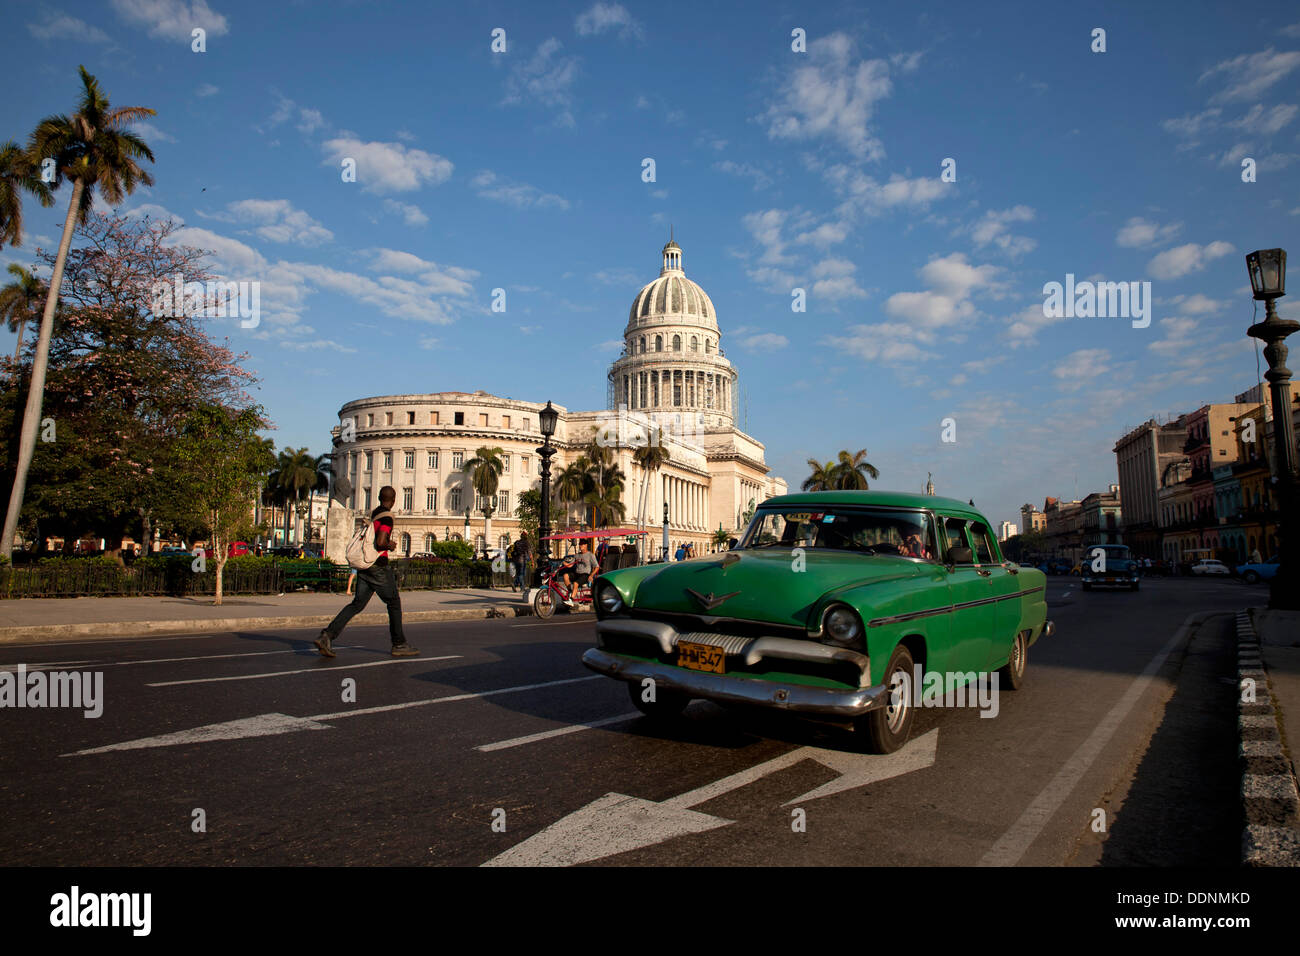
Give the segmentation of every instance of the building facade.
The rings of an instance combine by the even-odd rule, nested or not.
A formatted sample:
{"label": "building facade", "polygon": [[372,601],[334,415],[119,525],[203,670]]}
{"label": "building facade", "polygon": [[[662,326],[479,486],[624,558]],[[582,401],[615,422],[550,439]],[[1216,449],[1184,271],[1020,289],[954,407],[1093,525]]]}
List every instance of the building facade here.
{"label": "building facade", "polygon": [[[665,504],[668,515],[670,552],[683,543],[695,544],[697,554],[712,550],[716,531],[739,532],[759,502],[787,491],[785,481],[768,473],[764,444],[734,427],[738,373],[724,355],[717,315],[709,296],[683,273],[681,248],[672,240],[663,248],[660,275],[636,294],[624,331],[624,350],[605,375],[612,408],[598,411],[571,411],[560,405],[551,461],[552,481],[567,466],[584,457],[593,441],[607,448],[625,477],[621,498],[626,513],[615,525],[634,525],[641,511],[650,535],[648,557],[660,555]],[[428,551],[434,540],[466,539],[477,551],[507,547],[520,536],[516,511],[523,491],[540,487],[538,448],[542,443],[538,415],[546,402],[518,401],[478,391],[401,394],[358,399],[345,404],[332,431],[336,501],[359,517],[377,506],[379,488],[390,484],[397,492],[395,532],[404,554]],[[465,465],[481,447],[501,448],[503,467],[495,500],[484,503],[474,491]],[[669,456],[656,472],[642,469],[632,456],[645,443],[662,444]],[[569,506],[570,525],[577,528],[585,517],[582,507]]]}
{"label": "building facade", "polygon": [[1114,446],[1117,465],[1119,489],[1124,503],[1124,529],[1126,542],[1136,556],[1161,558],[1160,495],[1163,475],[1170,464],[1186,457],[1187,425],[1184,417],[1162,424],[1150,420],[1125,434]]}

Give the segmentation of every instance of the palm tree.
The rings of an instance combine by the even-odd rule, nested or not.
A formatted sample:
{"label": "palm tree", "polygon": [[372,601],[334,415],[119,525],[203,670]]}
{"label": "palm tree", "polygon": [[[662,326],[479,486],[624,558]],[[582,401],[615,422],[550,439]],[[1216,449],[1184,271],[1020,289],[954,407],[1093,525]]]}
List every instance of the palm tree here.
{"label": "palm tree", "polygon": [[588,491],[589,472],[591,466],[589,461],[584,455],[560,470],[555,479],[555,492],[559,499],[567,505],[581,502]]}
{"label": "palm tree", "polygon": [[[299,511],[305,494],[317,487],[320,481],[317,459],[305,447],[300,449],[285,448],[279,455],[278,478],[287,502],[292,502]],[[290,517],[294,509],[286,508],[286,545],[289,537]]]}
{"label": "palm tree", "polygon": [[725,531],[720,524],[719,528],[713,533],[712,538],[713,543],[719,550],[728,545],[731,537],[731,532]]}
{"label": "palm tree", "polygon": [[592,521],[593,527],[607,527],[614,520],[622,520],[626,509],[620,498],[622,483],[616,483],[602,489],[594,489],[586,494],[582,500],[592,509]]}
{"label": "palm tree", "polygon": [[489,519],[495,505],[495,498],[499,485],[499,479],[503,469],[502,459],[504,452],[502,448],[483,446],[476,450],[475,457],[465,462],[464,469],[471,477],[471,485],[482,501],[481,511],[484,515],[484,551],[491,548]]}
{"label": "palm tree", "polygon": [[846,450],[840,450],[836,464],[837,478],[835,487],[846,490],[867,490],[869,486],[867,478],[875,479],[879,477],[878,469],[865,460],[866,450],[862,449],[852,455]]}
{"label": "palm tree", "polygon": [[17,342],[14,355],[14,364],[16,370],[20,359],[26,323],[35,318],[37,304],[43,302],[47,291],[43,282],[26,269],[16,263],[8,265],[8,271],[16,279],[0,290],[0,321],[7,322],[11,331],[17,333]]}
{"label": "palm tree", "polygon": [[645,511],[648,495],[648,490],[651,476],[657,473],[665,462],[671,459],[669,450],[661,444],[645,444],[633,452],[633,460],[641,468],[643,479],[637,513],[637,530],[643,529],[645,522]]}
{"label": "palm tree", "polygon": [[811,470],[810,476],[802,482],[801,488],[805,491],[822,491],[831,490],[837,487],[837,465],[833,462],[829,461],[823,464],[812,458],[808,458],[807,463]]}
{"label": "palm tree", "polygon": [[6,141],[0,148],[0,247],[6,245],[21,246],[23,221],[21,205],[22,193],[28,192],[34,195],[43,206],[48,207],[53,204],[53,192],[48,184],[42,180],[39,169],[39,163],[34,160],[32,154],[13,141]]}
{"label": "palm tree", "polygon": [[[2,554],[10,555],[25,493],[25,485],[34,453],[43,402],[43,394],[56,305],[75,224],[87,221],[97,187],[104,201],[116,206],[139,185],[153,185],[152,177],[135,161],[142,157],[153,162],[153,154],[143,140],[126,127],[156,112],[144,107],[112,108],[95,78],[83,67],[79,68],[83,90],[76,114],[51,116],[41,121],[32,134],[27,152],[34,165],[50,157],[55,161],[55,186],[71,180],[72,191],[48,291],[33,362],[29,393],[24,414],[14,481],[3,530]],[[0,211],[6,233],[13,234],[14,210],[5,205]]]}

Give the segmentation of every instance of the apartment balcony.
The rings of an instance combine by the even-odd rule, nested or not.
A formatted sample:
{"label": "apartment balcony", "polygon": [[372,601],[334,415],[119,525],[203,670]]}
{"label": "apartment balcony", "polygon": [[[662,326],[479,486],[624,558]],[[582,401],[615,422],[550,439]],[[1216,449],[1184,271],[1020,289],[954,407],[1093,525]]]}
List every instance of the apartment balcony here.
{"label": "apartment balcony", "polygon": [[1208,435],[1199,437],[1189,437],[1183,447],[1183,454],[1189,454],[1201,448],[1207,447],[1210,443]]}

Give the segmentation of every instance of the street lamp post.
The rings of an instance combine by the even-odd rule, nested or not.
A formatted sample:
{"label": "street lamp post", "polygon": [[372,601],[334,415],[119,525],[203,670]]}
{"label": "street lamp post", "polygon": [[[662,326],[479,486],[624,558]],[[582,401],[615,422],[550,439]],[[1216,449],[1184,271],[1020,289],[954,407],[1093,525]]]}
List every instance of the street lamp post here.
{"label": "street lamp post", "polygon": [[666,564],[668,560],[669,546],[669,513],[667,501],[665,501],[663,507],[663,525],[662,536],[663,560]]}
{"label": "street lamp post", "polygon": [[467,508],[465,513],[463,537],[464,542],[472,548],[474,547],[470,544],[471,522],[471,509]]}
{"label": "street lamp post", "polygon": [[1254,299],[1266,302],[1265,320],[1250,327],[1247,334],[1265,343],[1264,354],[1269,366],[1265,376],[1269,383],[1273,413],[1274,455],[1280,513],[1280,567],[1271,584],[1269,607],[1279,609],[1300,609],[1300,524],[1297,520],[1297,510],[1300,506],[1300,491],[1297,487],[1297,450],[1291,406],[1290,389],[1291,372],[1286,366],[1288,351],[1284,339],[1300,328],[1300,322],[1280,318],[1275,311],[1275,299],[1285,295],[1286,252],[1282,248],[1254,251],[1246,256]]}
{"label": "street lamp post", "polygon": [[539,426],[544,438],[543,445],[536,449],[540,459],[540,471],[541,477],[538,537],[538,556],[537,567],[539,572],[548,565],[550,549],[547,539],[551,532],[550,519],[550,461],[556,452],[550,443],[550,438],[554,435],[559,414],[548,399],[547,406],[539,412]]}

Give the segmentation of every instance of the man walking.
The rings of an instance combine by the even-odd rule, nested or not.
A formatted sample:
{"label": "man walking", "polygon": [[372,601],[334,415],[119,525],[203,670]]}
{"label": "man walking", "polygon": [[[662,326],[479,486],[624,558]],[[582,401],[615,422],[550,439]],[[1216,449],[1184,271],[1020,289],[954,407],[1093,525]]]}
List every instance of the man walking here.
{"label": "man walking", "polygon": [[521,532],[520,538],[514,545],[513,557],[515,570],[514,588],[521,591],[527,588],[527,567],[531,560],[531,548],[526,532]]}
{"label": "man walking", "polygon": [[371,514],[375,529],[375,547],[380,555],[371,567],[359,570],[356,575],[356,594],[351,603],[344,607],[314,642],[323,657],[335,657],[332,644],[351,619],[365,607],[373,593],[378,595],[387,607],[392,645],[391,655],[395,657],[417,656],[419,652],[407,642],[403,632],[400,599],[393,570],[389,564],[387,553],[398,549],[391,537],[394,527],[394,518],[391,511],[397,494],[392,486],[384,486],[379,493],[379,506]]}

